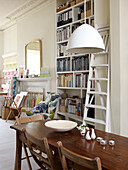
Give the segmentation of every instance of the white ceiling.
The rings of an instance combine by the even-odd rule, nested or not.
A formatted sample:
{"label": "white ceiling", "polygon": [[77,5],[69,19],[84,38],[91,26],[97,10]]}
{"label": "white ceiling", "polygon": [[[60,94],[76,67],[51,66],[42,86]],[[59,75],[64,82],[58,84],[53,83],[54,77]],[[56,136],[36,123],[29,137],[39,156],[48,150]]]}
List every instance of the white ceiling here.
{"label": "white ceiling", "polygon": [[33,9],[47,1],[48,0],[0,0],[0,30],[3,30],[10,26],[11,23],[14,23],[14,19],[16,21],[17,18]]}
{"label": "white ceiling", "polygon": [[4,23],[7,19],[8,15],[13,11],[22,5],[27,1],[30,1],[28,0],[0,0],[0,24],[1,26],[3,22]]}

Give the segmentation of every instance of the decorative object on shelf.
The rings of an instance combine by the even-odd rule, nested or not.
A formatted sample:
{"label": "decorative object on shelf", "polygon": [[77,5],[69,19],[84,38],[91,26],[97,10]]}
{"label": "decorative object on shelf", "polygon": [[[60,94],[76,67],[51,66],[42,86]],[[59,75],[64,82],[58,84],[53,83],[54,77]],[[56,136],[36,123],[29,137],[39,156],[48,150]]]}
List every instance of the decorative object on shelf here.
{"label": "decorative object on shelf", "polygon": [[76,2],[74,1],[76,0],[72,0],[70,3],[70,6],[74,6]]}
{"label": "decorative object on shelf", "polygon": [[94,139],[96,138],[96,135],[94,129],[92,127],[91,132],[91,139],[95,140]]}
{"label": "decorative object on shelf", "polygon": [[76,4],[83,2],[85,0],[76,0]]}
{"label": "decorative object on shelf", "polygon": [[40,77],[50,77],[51,75],[50,76],[50,71],[46,68],[41,68],[40,75]]}
{"label": "decorative object on shelf", "polygon": [[86,138],[85,136],[86,140],[91,140],[90,133],[89,129],[86,134]]}
{"label": "decorative object on shelf", "polygon": [[18,77],[20,78],[23,78],[25,68],[24,65],[22,65],[18,67],[18,71],[19,75]]}
{"label": "decorative object on shelf", "polygon": [[56,11],[59,12],[69,7],[70,6],[69,2],[64,3],[66,4],[60,5],[58,6]]}
{"label": "decorative object on shelf", "polygon": [[26,78],[29,78],[29,69],[27,69]]}

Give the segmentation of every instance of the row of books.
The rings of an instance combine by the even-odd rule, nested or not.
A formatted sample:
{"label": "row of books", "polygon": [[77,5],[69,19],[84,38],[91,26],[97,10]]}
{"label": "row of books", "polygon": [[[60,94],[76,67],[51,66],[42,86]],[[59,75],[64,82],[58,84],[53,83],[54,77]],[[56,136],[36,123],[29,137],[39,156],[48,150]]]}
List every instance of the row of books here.
{"label": "row of books", "polygon": [[43,101],[43,97],[44,97],[42,92],[40,93],[36,92],[38,93],[34,92],[36,93],[30,92],[28,94],[27,100],[25,104],[25,107],[28,108],[32,108],[36,106],[38,104],[39,104],[40,101]]}
{"label": "row of books", "polygon": [[64,44],[58,44],[57,47],[57,56],[59,57],[60,56],[64,56],[68,55],[68,52],[66,51],[67,43],[62,43]]}
{"label": "row of books", "polygon": [[[85,74],[76,74],[75,77],[75,87],[87,88],[88,79],[89,75],[88,73],[83,73]],[[95,88],[95,81],[91,81],[91,88]]]}
{"label": "row of books", "polygon": [[62,59],[58,59],[57,62],[57,72],[66,71],[70,71],[70,58],[68,57],[69,58]]}
{"label": "row of books", "polygon": [[89,55],[85,55],[85,56],[78,57],[74,57],[72,61],[72,69],[73,71],[80,70],[89,70]]}
{"label": "row of books", "polygon": [[63,28],[59,30],[57,30],[57,42],[62,41],[69,39],[70,35],[70,26],[65,27],[67,28]]}
{"label": "row of books", "polygon": [[[82,117],[83,117],[84,108],[85,104],[85,97],[81,98],[80,99],[77,95],[76,98],[74,95],[74,97],[63,99],[64,100],[64,104],[63,106],[65,107],[65,111],[63,112],[68,112],[68,113]],[[88,117],[94,118],[94,109],[92,108],[90,108],[88,112]],[[92,104],[96,103],[95,102],[95,96],[92,101]],[[89,102],[92,98],[92,94],[89,99]]]}
{"label": "row of books", "polygon": [[68,11],[57,16],[57,27],[61,26],[65,24],[67,24],[72,22],[72,11],[70,11],[72,10]]}
{"label": "row of books", "polygon": [[90,75],[87,73],[85,74],[76,74],[75,77],[75,87],[78,87],[87,88],[88,76]]}
{"label": "row of books", "polygon": [[73,87],[73,75],[71,74],[61,74],[63,75],[58,75],[57,79],[57,83],[58,87]]}
{"label": "row of books", "polygon": [[87,88],[87,86],[88,78],[89,74],[82,74],[81,76],[82,82],[82,86],[83,88]]}
{"label": "row of books", "polygon": [[[62,75],[58,75],[57,82],[58,87],[73,87],[73,74],[60,74]],[[88,76],[90,75],[87,73],[83,73],[85,74],[77,74],[74,76],[75,80],[74,83],[75,81],[75,87],[87,88]],[[95,87],[95,83],[93,80],[91,83],[91,88],[94,88]]]}
{"label": "row of books", "polygon": [[67,107],[67,112],[75,115],[80,116],[82,117],[83,115],[83,104],[82,99],[78,98],[74,99],[75,98],[67,98],[67,103],[66,101],[67,104],[66,109]]}

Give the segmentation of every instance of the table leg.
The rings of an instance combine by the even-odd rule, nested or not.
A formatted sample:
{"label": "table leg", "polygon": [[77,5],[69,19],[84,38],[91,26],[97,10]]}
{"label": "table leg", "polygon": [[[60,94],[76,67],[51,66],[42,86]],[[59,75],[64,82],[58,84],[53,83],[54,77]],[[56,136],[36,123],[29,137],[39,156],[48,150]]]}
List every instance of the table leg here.
{"label": "table leg", "polygon": [[15,162],[15,169],[13,170],[21,170],[21,161],[22,147],[22,141],[20,141],[19,137],[19,133],[20,132],[16,131],[16,149]]}

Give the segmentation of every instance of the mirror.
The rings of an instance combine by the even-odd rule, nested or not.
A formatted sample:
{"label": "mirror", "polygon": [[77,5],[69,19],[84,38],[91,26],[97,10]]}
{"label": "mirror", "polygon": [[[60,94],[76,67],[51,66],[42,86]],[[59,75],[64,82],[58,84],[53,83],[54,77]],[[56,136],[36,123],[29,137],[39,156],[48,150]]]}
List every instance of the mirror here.
{"label": "mirror", "polygon": [[36,39],[34,40],[33,40],[26,44],[25,49],[25,69],[28,69],[29,71],[29,75],[39,75],[40,73],[40,72],[42,65],[42,49],[41,40],[37,39]]}

